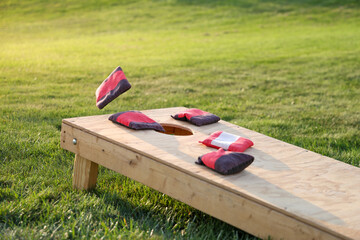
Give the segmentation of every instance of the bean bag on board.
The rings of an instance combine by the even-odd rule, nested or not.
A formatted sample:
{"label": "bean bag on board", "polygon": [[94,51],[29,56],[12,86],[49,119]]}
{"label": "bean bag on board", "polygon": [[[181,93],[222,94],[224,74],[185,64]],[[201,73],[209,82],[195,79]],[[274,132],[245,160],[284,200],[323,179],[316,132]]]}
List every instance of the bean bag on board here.
{"label": "bean bag on board", "polygon": [[177,115],[171,116],[171,117],[177,120],[187,121],[197,126],[200,126],[218,122],[220,119],[219,117],[211,113],[200,110],[200,109],[193,108],[182,112],[175,114]]}
{"label": "bean bag on board", "polygon": [[144,114],[138,111],[126,111],[124,112],[120,112],[112,115],[108,118],[113,122],[122,125],[135,130],[140,130],[151,129],[159,131],[165,132],[164,128],[158,123]]}
{"label": "bean bag on board", "polygon": [[248,148],[254,145],[252,141],[246,138],[232,134],[222,131],[218,131],[213,133],[210,136],[204,140],[199,142],[207,146],[219,149],[220,148],[224,148],[222,149],[227,150],[237,152],[243,152]]}
{"label": "bean bag on board", "polygon": [[253,156],[247,154],[235,152],[225,151],[224,149],[220,149],[217,151],[208,153],[201,156],[198,159],[195,163],[200,165],[204,165],[212,169],[221,174],[226,175],[238,173],[242,171],[246,168],[253,162],[254,158]]}

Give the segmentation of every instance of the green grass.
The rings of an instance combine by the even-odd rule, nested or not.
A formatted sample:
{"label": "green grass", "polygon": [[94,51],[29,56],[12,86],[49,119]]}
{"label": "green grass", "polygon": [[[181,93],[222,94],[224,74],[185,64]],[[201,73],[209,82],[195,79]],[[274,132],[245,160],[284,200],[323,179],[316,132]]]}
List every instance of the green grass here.
{"label": "green grass", "polygon": [[[359,167],[360,151],[360,5],[358,1],[293,0],[195,1],[186,0],[152,1],[26,1],[2,0],[0,7],[0,239],[22,238],[47,239],[78,238],[111,239],[120,237],[133,238],[253,239],[254,237],[200,212],[188,206],[106,169],[100,168],[97,189],[91,192],[77,192],[72,189],[73,154],[61,149],[59,145],[61,120],[65,118],[110,113],[133,109],[138,110],[178,106],[195,107],[217,114],[225,120]],[[119,64],[134,87],[101,111],[96,108],[94,92],[103,79]]]}

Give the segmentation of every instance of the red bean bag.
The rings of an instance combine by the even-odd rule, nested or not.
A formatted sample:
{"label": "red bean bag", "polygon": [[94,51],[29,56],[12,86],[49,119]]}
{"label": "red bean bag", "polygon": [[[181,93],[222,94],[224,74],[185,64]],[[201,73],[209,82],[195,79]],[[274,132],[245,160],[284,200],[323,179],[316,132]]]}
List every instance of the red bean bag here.
{"label": "red bean bag", "polygon": [[227,150],[237,152],[243,152],[248,148],[254,145],[252,141],[246,138],[235,135],[225,132],[221,131],[217,131],[217,132],[212,133],[209,137],[204,140],[199,142],[207,146],[219,149],[220,148],[224,148],[222,149]]}
{"label": "red bean bag", "polygon": [[254,157],[250,155],[242,153],[233,152],[222,150],[224,149],[220,149],[214,152],[208,153],[199,157],[196,163],[200,165],[204,165],[212,169],[221,174],[226,175],[238,173],[242,171],[250,165],[254,161]]}
{"label": "red bean bag", "polygon": [[106,105],[116,98],[121,94],[125,92],[131,88],[130,84],[126,78],[121,68],[122,67],[117,67],[101,84],[97,89],[96,92],[96,106],[100,109],[104,108]]}
{"label": "red bean bag", "polygon": [[146,129],[153,129],[159,131],[165,132],[164,128],[158,123],[144,114],[138,111],[124,111],[126,112],[121,112],[111,115],[109,118],[112,122],[125,126],[129,128],[137,130]]}
{"label": "red bean bag", "polygon": [[218,122],[220,119],[219,117],[213,114],[203,111],[202,110],[193,108],[194,109],[189,109],[185,111],[175,114],[177,115],[171,116],[171,117],[177,120],[187,121],[197,126],[201,126],[204,125]]}

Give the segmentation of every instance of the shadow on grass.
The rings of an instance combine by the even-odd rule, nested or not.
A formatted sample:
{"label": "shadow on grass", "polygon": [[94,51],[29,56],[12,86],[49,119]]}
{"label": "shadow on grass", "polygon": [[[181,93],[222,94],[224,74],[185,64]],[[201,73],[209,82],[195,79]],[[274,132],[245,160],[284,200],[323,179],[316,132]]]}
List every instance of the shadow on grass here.
{"label": "shadow on grass", "polygon": [[[248,239],[259,239],[226,223],[214,218],[183,203],[173,200],[169,197],[156,191],[151,189],[151,195],[145,201],[146,203],[135,204],[123,198],[131,198],[138,194],[134,188],[133,192],[115,193],[104,190],[94,189],[89,194],[94,194],[99,198],[103,199],[104,203],[116,208],[117,212],[121,212],[121,217],[125,223],[124,228],[132,228],[133,221],[139,227],[141,231],[148,232],[152,232],[156,235],[170,239],[179,237],[200,239],[209,237],[209,231],[213,237],[220,236],[227,238]],[[142,185],[140,188],[148,188]],[[179,204],[182,206],[174,206]]]}

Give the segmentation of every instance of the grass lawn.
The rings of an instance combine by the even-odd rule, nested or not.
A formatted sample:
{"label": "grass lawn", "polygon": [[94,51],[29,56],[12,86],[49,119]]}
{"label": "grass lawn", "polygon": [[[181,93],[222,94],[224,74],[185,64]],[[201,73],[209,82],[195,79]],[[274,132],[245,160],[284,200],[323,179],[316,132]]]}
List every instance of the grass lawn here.
{"label": "grass lawn", "polygon": [[[72,189],[72,172],[74,155],[60,148],[60,126],[63,118],[111,113],[120,111],[182,106],[199,108],[216,114],[225,120],[359,167],[360,146],[360,2],[340,0],[279,0],[207,1],[173,0],[131,1],[91,0],[87,1],[3,0],[0,4],[0,239],[35,239],[92,238],[96,239],[133,238],[254,239],[254,237],[160,193],[104,168],[100,168],[97,189],[90,192],[77,192]],[[100,111],[96,108],[94,94],[97,87],[118,64],[122,67],[133,88]]]}

